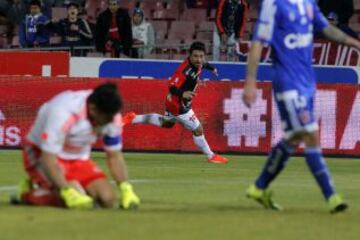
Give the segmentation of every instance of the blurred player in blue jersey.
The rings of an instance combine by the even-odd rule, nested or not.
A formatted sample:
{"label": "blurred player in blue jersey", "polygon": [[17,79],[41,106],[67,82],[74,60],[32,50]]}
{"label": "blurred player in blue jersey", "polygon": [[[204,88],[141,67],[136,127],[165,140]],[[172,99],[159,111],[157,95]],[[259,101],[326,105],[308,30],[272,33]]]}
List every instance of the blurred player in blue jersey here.
{"label": "blurred player in blue jersey", "polygon": [[308,167],[318,183],[327,202],[331,213],[339,212],[346,209],[347,205],[335,191],[332,180],[321,151],[317,121],[313,110],[316,87],[315,75],[312,67],[313,39],[313,32],[318,31],[329,39],[342,44],[360,49],[360,42],[350,37],[328,23],[326,19],[320,12],[315,0],[263,0],[250,51],[243,97],[244,102],[249,108],[256,101],[256,75],[261,52],[264,45],[271,45],[273,52],[273,66],[275,74],[272,82],[275,100],[280,113],[284,132],[283,138],[274,146],[260,175],[255,182],[246,191],[247,197],[257,200],[266,208],[280,210],[280,206],[274,203],[271,198],[271,193],[267,188],[285,166],[289,158],[298,145],[303,142],[305,146],[305,157]]}

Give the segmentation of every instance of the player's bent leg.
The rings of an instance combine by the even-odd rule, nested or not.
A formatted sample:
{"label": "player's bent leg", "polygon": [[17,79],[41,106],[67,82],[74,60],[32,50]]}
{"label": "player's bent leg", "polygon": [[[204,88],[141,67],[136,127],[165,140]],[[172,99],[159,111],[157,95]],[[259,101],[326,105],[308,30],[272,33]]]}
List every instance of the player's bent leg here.
{"label": "player's bent leg", "polygon": [[255,184],[253,184],[249,186],[246,191],[246,197],[247,197],[256,201],[264,207],[264,208],[273,210],[280,211],[284,209],[278,204],[274,202],[272,198],[273,194],[272,191],[266,189],[262,189],[258,188]]}
{"label": "player's bent leg", "polygon": [[174,126],[176,123],[177,122],[164,120],[163,119],[161,127],[164,128],[170,128],[174,127]]}
{"label": "player's bent leg", "polygon": [[52,189],[40,188],[36,188],[24,193],[21,195],[22,203],[30,205],[41,206],[48,206],[63,207],[65,206],[63,201],[60,197],[57,191],[56,191]]}
{"label": "player's bent leg", "polygon": [[156,113],[150,113],[152,114],[136,115],[131,122],[133,124],[149,124],[154,125],[160,127],[162,126],[162,123],[164,116]]}
{"label": "player's bent leg", "polygon": [[29,144],[24,144],[23,155],[23,160],[24,168],[28,176],[28,178],[21,181],[18,185],[18,191],[17,196],[11,196],[11,203],[22,204],[34,205],[39,206],[54,206],[63,207],[64,203],[48,178],[47,178],[45,173],[40,164],[37,164],[41,153],[40,149],[36,147]]}
{"label": "player's bent leg", "polygon": [[284,168],[289,159],[293,152],[294,146],[290,144],[287,140],[283,139],[274,147],[270,153],[266,163],[260,175],[255,182],[255,184],[251,185],[246,191],[246,195],[247,197],[255,200],[268,209],[278,210],[282,210],[282,207],[274,202],[272,199],[272,192],[266,189],[269,185],[278,175]]}
{"label": "player's bent leg", "polygon": [[210,148],[204,135],[204,133],[202,125],[200,124],[196,129],[192,131],[193,135],[193,138],[194,142],[201,151],[207,156],[208,162],[209,163],[215,163],[226,164],[228,161],[229,160],[225,158],[218,154],[215,154]]}
{"label": "player's bent leg", "polygon": [[257,179],[255,183],[256,187],[260,189],[266,189],[269,185],[278,175],[284,168],[286,165],[294,150],[293,146],[289,144],[289,142],[284,139],[283,138],[276,146],[272,148],[272,151],[271,151],[260,175]]}
{"label": "player's bent leg", "polygon": [[96,179],[88,184],[85,189],[87,193],[100,203],[101,206],[107,208],[112,208],[116,206],[116,195],[113,187],[107,179]]}
{"label": "player's bent leg", "polygon": [[136,117],[137,116],[135,112],[128,112],[124,114],[122,118],[123,127],[124,126],[130,124],[131,124]]}
{"label": "player's bent leg", "polygon": [[321,151],[318,131],[317,131],[306,134],[304,138],[306,147],[305,152],[305,158],[308,166],[311,172],[315,178],[322,191],[323,195],[327,201],[331,213],[341,212],[347,209],[348,205],[344,201],[341,196],[336,193],[335,188],[333,184],[329,170],[326,164]]}

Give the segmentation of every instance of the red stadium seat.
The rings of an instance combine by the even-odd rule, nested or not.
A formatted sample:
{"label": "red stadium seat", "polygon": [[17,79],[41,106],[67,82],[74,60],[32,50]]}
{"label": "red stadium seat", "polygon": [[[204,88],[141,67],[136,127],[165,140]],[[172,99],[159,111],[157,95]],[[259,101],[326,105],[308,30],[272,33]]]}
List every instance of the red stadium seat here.
{"label": "red stadium seat", "polygon": [[215,27],[215,23],[212,21],[204,21],[200,23],[198,28],[198,32],[213,32]]}
{"label": "red stadium seat", "polygon": [[162,45],[161,50],[163,53],[167,53],[171,55],[174,54],[180,53],[182,49],[181,48],[181,40],[179,39],[166,39],[164,42],[163,47]]}
{"label": "red stadium seat", "polygon": [[107,3],[102,1],[94,0],[87,0],[86,2],[85,9],[89,20],[91,21],[95,21],[99,13],[103,11],[103,10],[107,8]]}
{"label": "red stadium seat", "polygon": [[187,54],[185,53],[183,54],[173,54],[171,57],[170,55],[171,59],[176,60],[184,60],[187,56]]}
{"label": "red stadium seat", "polygon": [[360,23],[358,22],[354,23],[350,23],[350,25],[349,25],[351,29],[352,29],[356,32],[360,32]]}
{"label": "red stadium seat", "polygon": [[120,8],[129,9],[133,8],[133,5],[134,1],[124,0],[120,0],[122,1],[118,1],[119,3]]}
{"label": "red stadium seat", "polygon": [[141,9],[143,10],[145,19],[148,20],[152,19],[153,11],[152,9]]}
{"label": "red stadium seat", "polygon": [[182,15],[181,14],[180,20],[185,21],[193,21],[196,25],[197,26],[202,22],[206,21],[207,20],[206,11],[205,9],[186,9]]}
{"label": "red stadium seat", "polygon": [[213,32],[198,32],[196,36],[196,39],[199,40],[203,41],[204,40],[212,41],[213,37]]}
{"label": "red stadium seat", "polygon": [[172,1],[168,1],[166,5],[166,8],[169,9],[175,9],[179,10],[180,8],[180,10],[184,8],[183,7],[184,1],[180,0],[170,0]]}
{"label": "red stadium seat", "polygon": [[195,26],[194,22],[188,21],[173,21],[170,28],[168,36],[168,39],[175,39],[184,40],[193,39],[193,38],[195,31]]}
{"label": "red stadium seat", "polygon": [[19,47],[20,46],[19,37],[18,35],[15,35],[12,40],[11,46],[14,47]]}
{"label": "red stadium seat", "polygon": [[153,15],[153,19],[166,20],[174,20],[178,19],[179,13],[177,9],[158,9],[154,11]]}
{"label": "red stadium seat", "polygon": [[65,8],[59,7],[55,7],[53,8],[52,9],[52,18],[58,20],[62,19],[67,18],[67,9]]}
{"label": "red stadium seat", "polygon": [[167,59],[165,60],[169,59],[169,54],[165,53],[150,53],[152,54],[148,55],[148,58],[153,59]]}
{"label": "red stadium seat", "polygon": [[150,21],[154,29],[155,34],[155,38],[156,44],[161,44],[163,43],[166,36],[168,32],[167,25],[167,21]]}
{"label": "red stadium seat", "polygon": [[350,23],[359,23],[360,21],[360,14],[354,14],[350,20]]}
{"label": "red stadium seat", "polygon": [[157,21],[150,21],[150,22],[152,25],[155,31],[161,31],[165,33],[166,35],[167,33],[167,21],[163,21],[159,20]]}
{"label": "red stadium seat", "polygon": [[0,37],[0,48],[7,48],[6,38],[5,38],[1,36]]}
{"label": "red stadium seat", "polygon": [[357,13],[360,13],[360,1],[359,0],[355,0],[354,3],[354,8]]}
{"label": "red stadium seat", "polygon": [[49,41],[50,45],[59,45],[61,42],[61,37],[59,36],[51,36]]}
{"label": "red stadium seat", "polygon": [[158,8],[158,7],[163,8],[162,4],[159,4],[159,6],[157,6],[158,2],[161,2],[158,0],[143,0],[142,2],[141,0],[140,7],[142,9],[147,9],[154,10]]}
{"label": "red stadium seat", "polygon": [[0,35],[6,34],[8,28],[7,25],[0,25]]}

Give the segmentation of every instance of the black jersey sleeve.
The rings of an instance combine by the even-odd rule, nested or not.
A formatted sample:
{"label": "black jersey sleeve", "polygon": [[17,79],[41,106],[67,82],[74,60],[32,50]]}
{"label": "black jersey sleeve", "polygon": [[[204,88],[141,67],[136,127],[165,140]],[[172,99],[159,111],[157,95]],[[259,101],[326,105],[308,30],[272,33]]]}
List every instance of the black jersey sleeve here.
{"label": "black jersey sleeve", "polygon": [[207,62],[203,64],[203,69],[207,69],[208,70],[213,71],[217,68],[211,64]]}

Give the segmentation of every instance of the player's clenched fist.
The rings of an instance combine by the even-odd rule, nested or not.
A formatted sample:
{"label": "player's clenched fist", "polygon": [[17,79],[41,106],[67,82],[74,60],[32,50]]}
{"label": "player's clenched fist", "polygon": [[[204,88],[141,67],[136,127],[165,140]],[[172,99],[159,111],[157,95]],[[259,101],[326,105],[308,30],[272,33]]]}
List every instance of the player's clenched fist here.
{"label": "player's clenched fist", "polygon": [[243,95],[243,101],[246,106],[249,107],[255,102],[256,98],[256,84],[252,81],[246,81],[245,83]]}

